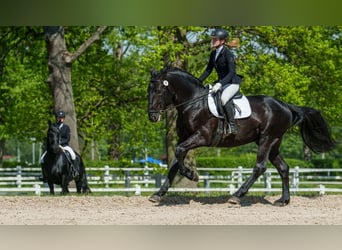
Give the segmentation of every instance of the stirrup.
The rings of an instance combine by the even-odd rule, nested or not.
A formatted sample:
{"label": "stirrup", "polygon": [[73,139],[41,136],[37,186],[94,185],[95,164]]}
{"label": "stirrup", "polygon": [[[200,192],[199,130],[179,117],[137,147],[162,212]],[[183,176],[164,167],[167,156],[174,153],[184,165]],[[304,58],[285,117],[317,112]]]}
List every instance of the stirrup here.
{"label": "stirrup", "polygon": [[226,120],[225,122],[224,124],[223,128],[224,126],[223,132],[224,130],[224,135],[230,135],[231,133],[231,129],[229,124]]}
{"label": "stirrup", "polygon": [[[229,124],[229,133],[232,134],[236,135],[238,132],[238,128],[237,130],[236,125],[234,126],[231,126],[231,124]],[[234,129],[232,128],[234,127]]]}
{"label": "stirrup", "polygon": [[232,129],[232,127],[228,122],[226,127],[225,125],[224,128],[224,135],[228,135],[232,134],[236,135],[238,132],[237,128],[236,127],[235,125],[235,129]]}

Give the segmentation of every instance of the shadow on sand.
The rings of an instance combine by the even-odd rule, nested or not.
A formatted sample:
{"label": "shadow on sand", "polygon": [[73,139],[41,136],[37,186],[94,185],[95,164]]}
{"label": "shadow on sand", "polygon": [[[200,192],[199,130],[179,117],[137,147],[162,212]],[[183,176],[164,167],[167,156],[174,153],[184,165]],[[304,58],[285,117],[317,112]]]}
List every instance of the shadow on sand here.
{"label": "shadow on sand", "polygon": [[[231,196],[226,196],[204,197],[197,197],[192,195],[188,195],[182,196],[184,195],[180,196],[167,196],[162,198],[161,202],[156,205],[159,206],[165,206],[184,205],[188,205],[192,202],[194,202],[205,205],[218,204],[229,204],[228,201],[230,197]],[[273,205],[273,203],[268,200],[264,197],[258,196],[246,196],[242,198],[241,199],[240,205],[234,205],[243,207],[251,206],[258,203],[260,204],[269,205]]]}

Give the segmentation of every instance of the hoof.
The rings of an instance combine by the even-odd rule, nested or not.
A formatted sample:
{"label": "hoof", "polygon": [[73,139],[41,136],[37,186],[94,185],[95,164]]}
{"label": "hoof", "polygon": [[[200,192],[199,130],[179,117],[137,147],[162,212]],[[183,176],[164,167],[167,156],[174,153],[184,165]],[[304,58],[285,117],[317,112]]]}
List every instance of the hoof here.
{"label": "hoof", "polygon": [[194,173],[192,181],[198,182],[199,180],[199,176],[197,172],[194,172]]}
{"label": "hoof", "polygon": [[87,195],[91,193],[92,193],[90,189],[88,188],[85,189],[84,190],[83,188],[82,193]]}
{"label": "hoof", "polygon": [[291,200],[286,200],[278,199],[280,200],[276,200],[273,205],[278,207],[282,207],[288,205],[290,201]]}
{"label": "hoof", "polygon": [[155,194],[151,196],[150,196],[148,200],[151,202],[155,203],[159,203],[162,199],[162,197],[156,194]]}
{"label": "hoof", "polygon": [[234,196],[232,196],[232,197],[228,199],[228,203],[236,205],[239,205],[240,203],[240,199],[238,197]]}

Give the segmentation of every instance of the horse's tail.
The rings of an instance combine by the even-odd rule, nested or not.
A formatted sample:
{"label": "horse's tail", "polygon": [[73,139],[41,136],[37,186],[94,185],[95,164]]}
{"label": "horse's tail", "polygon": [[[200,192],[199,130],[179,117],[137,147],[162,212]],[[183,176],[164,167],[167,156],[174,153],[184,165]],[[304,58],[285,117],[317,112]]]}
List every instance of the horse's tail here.
{"label": "horse's tail", "polygon": [[77,152],[76,154],[79,159],[79,165],[80,177],[82,180],[82,188],[84,193],[91,193],[91,190],[88,184],[86,172],[85,166],[82,158]]}
{"label": "horse's tail", "polygon": [[331,136],[329,127],[319,111],[312,108],[304,107],[300,107],[292,105],[288,105],[293,114],[293,125],[299,125],[301,136],[304,142],[312,151],[317,153],[326,152],[331,150],[335,148],[336,143]]}

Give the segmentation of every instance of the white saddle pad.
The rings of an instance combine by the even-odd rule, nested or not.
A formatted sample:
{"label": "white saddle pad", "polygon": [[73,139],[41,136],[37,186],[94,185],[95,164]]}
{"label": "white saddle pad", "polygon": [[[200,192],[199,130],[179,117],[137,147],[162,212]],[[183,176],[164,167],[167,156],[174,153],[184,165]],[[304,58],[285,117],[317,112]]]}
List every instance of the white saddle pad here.
{"label": "white saddle pad", "polygon": [[[240,119],[249,117],[251,114],[251,109],[250,104],[247,98],[243,94],[242,98],[234,99],[233,100],[234,103],[238,108],[235,109],[235,119]],[[220,117],[219,116],[216,105],[214,100],[213,93],[214,92],[210,91],[208,97],[208,104],[210,112],[216,117]]]}
{"label": "white saddle pad", "polygon": [[70,146],[66,146],[62,147],[64,146],[59,145],[62,150],[64,151],[68,151],[70,155],[72,160],[75,160],[76,159],[76,155],[72,148]]}

